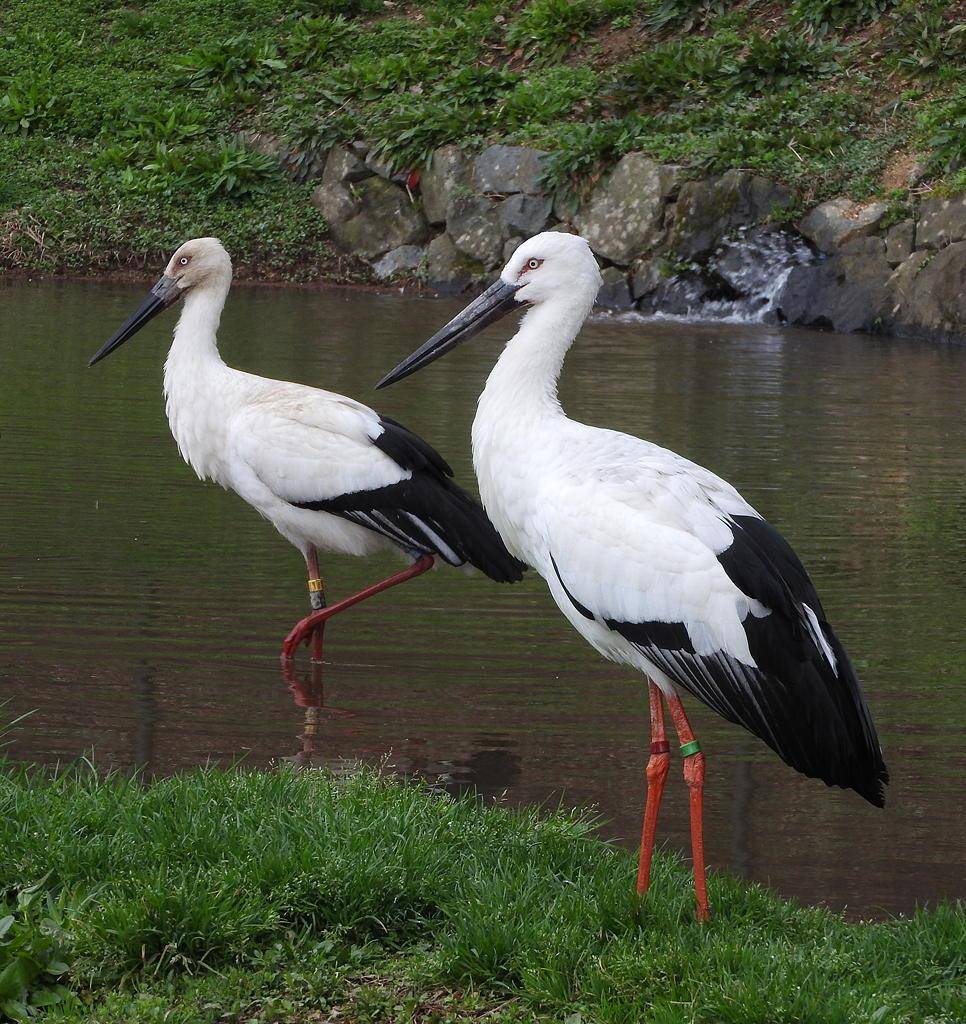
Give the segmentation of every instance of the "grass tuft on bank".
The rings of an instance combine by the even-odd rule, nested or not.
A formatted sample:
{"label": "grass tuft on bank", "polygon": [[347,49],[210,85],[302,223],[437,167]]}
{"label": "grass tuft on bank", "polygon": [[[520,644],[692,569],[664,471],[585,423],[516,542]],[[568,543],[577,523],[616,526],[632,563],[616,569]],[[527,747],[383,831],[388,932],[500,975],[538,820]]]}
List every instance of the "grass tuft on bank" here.
{"label": "grass tuft on bank", "polygon": [[420,166],[435,147],[452,142],[476,149],[496,140],[533,145],[553,151],[547,184],[561,191],[584,191],[624,153],[638,149],[700,175],[743,166],[796,186],[806,203],[845,193],[859,199],[881,193],[901,204],[911,185],[894,171],[919,157],[926,180],[951,192],[966,188],[963,73],[966,68],[966,4],[924,0],[796,0],[782,5],[759,0],[727,4],[706,0],[483,0],[430,0],[389,4],[371,0],[158,0],[146,3],[20,0],[0,12],[0,267],[98,271],[155,261],[190,233],[221,235],[247,273],[294,278],[354,279],[366,270],[332,251],[322,216],[307,203],[311,187],[283,175],[275,161],[238,141],[239,131],[264,130],[298,145],[306,163],[333,143],[367,138],[383,161],[404,171]]}
{"label": "grass tuft on bank", "polygon": [[83,767],[57,775],[6,766],[0,778],[0,1006],[25,1019],[32,1003],[47,1021],[148,1022],[324,1020],[333,1008],[353,1021],[464,1020],[610,1022],[949,1022],[961,1020],[966,914],[951,906],[879,923],[849,923],[831,913],[786,902],[762,889],[716,874],[709,881],[715,918],[706,928],[694,923],[688,871],[670,855],[657,858],[653,890],[644,902],[632,895],[633,863],[630,854],[600,841],[586,815],[482,807],[472,799],[452,800],[366,772],[339,781],[317,772],[201,769],[152,784]]}

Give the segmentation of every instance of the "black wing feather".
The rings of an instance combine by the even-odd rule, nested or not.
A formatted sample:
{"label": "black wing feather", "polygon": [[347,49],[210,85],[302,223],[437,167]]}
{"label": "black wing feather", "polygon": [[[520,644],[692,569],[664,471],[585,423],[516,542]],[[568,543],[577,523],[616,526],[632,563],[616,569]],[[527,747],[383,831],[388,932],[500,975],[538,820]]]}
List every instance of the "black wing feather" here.
{"label": "black wing feather", "polygon": [[[876,806],[882,806],[888,776],[872,719],[858,680],[845,651],[828,622],[809,576],[787,541],[768,522],[749,516],[732,516],[733,544],[717,557],[738,589],[772,611],[761,618],[748,614],[743,625],[757,668],[744,664],[721,650],[712,655],[696,655],[684,623],[626,623],[609,620],[606,624],[634,644],[657,667],[723,717],[755,733],[796,770],[832,785],[853,789]],[[813,610],[822,636],[836,659],[834,668],[817,641],[802,605]]]}
{"label": "black wing feather", "polygon": [[481,506],[452,480],[452,469],[430,444],[394,420],[382,416],[380,422],[384,430],[372,443],[410,473],[412,478],[384,487],[359,491],[321,500],[293,503],[296,507],[326,512],[346,519],[382,535],[411,554],[435,554],[454,565],[470,563],[497,582],[515,582],[521,579],[526,566],[510,554]]}

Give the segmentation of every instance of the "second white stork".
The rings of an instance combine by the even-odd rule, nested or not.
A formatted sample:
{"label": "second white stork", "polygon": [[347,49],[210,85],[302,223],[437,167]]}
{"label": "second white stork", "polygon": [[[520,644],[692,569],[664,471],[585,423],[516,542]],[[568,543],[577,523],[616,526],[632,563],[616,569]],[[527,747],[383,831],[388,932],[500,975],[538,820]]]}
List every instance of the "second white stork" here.
{"label": "second white stork", "polygon": [[[436,556],[455,567],[470,563],[498,582],[520,580],[523,566],[510,555],[478,503],[454,483],[449,465],[428,443],[402,425],[347,397],[311,387],[261,377],[226,366],[217,349],[217,330],[232,278],[232,262],[218,238],[197,238],[180,245],[144,301],[90,360],[90,366],[107,356],[178,299],[185,300],[163,372],[167,417],[180,452],[202,480],[210,479],[236,492],[302,552],[306,562],[312,613],[297,624],[283,644],[283,659],[290,659],[300,642],[312,639],[314,660],[322,660],[322,627],[330,617],[368,597],[430,569]],[[402,552],[412,562],[407,569],[327,608],[317,550],[364,556],[387,548]]]}
{"label": "second white stork", "polygon": [[708,917],[702,819],[705,760],[679,697],[680,691],[693,695],[728,720],[748,728],[794,768],[829,785],[852,789],[879,807],[888,777],[872,719],[849,659],[828,622],[811,580],[789,544],[728,482],[680,456],[636,437],[570,420],[556,397],[563,360],[593,305],[601,280],[596,260],[584,238],[545,231],[520,245],[495,283],[380,382],[383,387],[417,371],[521,304],[530,307],[486,382],[472,429],[473,456],[483,504],[510,551],[540,573],[564,616],[605,658],[640,669],[649,679],[651,750],[638,875],[638,892],[647,891],[656,824],[670,757],[662,702],[666,700],[680,742],[690,799],[692,850],[698,919]]}

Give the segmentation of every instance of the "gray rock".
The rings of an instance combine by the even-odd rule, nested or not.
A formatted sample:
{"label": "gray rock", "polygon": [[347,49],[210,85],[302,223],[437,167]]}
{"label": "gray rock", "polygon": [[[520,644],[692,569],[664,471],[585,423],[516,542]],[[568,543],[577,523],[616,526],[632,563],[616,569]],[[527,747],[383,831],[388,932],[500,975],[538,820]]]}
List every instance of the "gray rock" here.
{"label": "gray rock", "polygon": [[359,204],[357,198],[349,187],[338,183],[327,185],[322,185],[316,188],[311,197],[311,203],[320,210],[330,226],[347,221],[357,213]]}
{"label": "gray rock", "polygon": [[632,268],[631,289],[633,299],[637,301],[653,293],[662,283],[667,278],[662,269],[664,263],[658,259],[646,259],[639,262]]}
{"label": "gray rock", "polygon": [[910,255],[893,274],[888,283],[888,293],[890,304],[889,325],[896,333],[924,337],[933,340],[966,340],[966,241],[952,243],[936,253],[920,250]]}
{"label": "gray rock", "polygon": [[842,197],[822,203],[807,214],[798,225],[800,232],[824,252],[833,252],[855,239],[874,233],[888,209],[887,204],[879,202],[863,205]]}
{"label": "gray rock", "polygon": [[405,176],[395,173],[389,163],[380,159],[371,152],[366,155],[364,162],[366,167],[370,169],[373,173],[388,180],[399,180]]}
{"label": "gray rock", "polygon": [[524,240],[522,237],[511,237],[504,243],[502,256],[504,265],[509,260],[518,247],[521,245]]}
{"label": "gray rock", "polygon": [[601,308],[620,310],[633,308],[633,302],[630,285],[626,273],[621,269],[614,267],[608,267],[601,272],[602,284],[596,298],[596,305]]}
{"label": "gray rock", "polygon": [[570,191],[559,191],[554,194],[552,211],[554,216],[561,221],[571,223],[576,217],[579,211],[580,205],[579,197],[574,193]]}
{"label": "gray rock", "polygon": [[322,211],[328,223],[331,235],[339,246],[366,259],[372,259],[401,246],[421,243],[428,237],[428,228],[422,214],[413,204],[404,190],[379,177],[373,176],[350,187],[344,184],[324,184],[314,191],[311,202]]}
{"label": "gray rock", "polygon": [[885,254],[886,246],[886,240],[880,236],[871,235],[854,238],[842,245],[840,252],[844,254],[857,254],[880,255]]}
{"label": "gray rock", "polygon": [[595,189],[588,202],[576,217],[574,223],[596,253],[613,262],[627,265],[636,257],[648,253],[664,239],[664,206],[678,184],[680,172],[678,167],[658,164],[640,153],[629,153],[621,159],[610,176]]}
{"label": "gray rock", "polygon": [[439,291],[449,293],[462,291],[485,275],[485,268],[478,262],[468,257],[457,248],[448,234],[444,233],[433,238],[426,249],[425,277],[428,284]]}
{"label": "gray rock", "polygon": [[670,248],[680,256],[689,259],[708,253],[724,238],[738,227],[760,223],[768,219],[773,213],[791,202],[792,194],[785,188],[767,179],[742,170],[730,170],[720,177],[703,181],[689,182],[682,186],[674,214],[675,218],[670,238]]}
{"label": "gray rock", "polygon": [[897,266],[911,255],[915,247],[915,222],[911,219],[906,219],[892,226],[888,231],[885,238],[886,250],[886,258],[891,266]]}
{"label": "gray rock", "polygon": [[425,215],[431,224],[443,224],[446,219],[448,205],[455,189],[469,185],[471,165],[468,159],[461,149],[454,145],[448,145],[435,150],[426,169],[421,174],[421,191]]}
{"label": "gray rock", "polygon": [[323,185],[328,185],[357,182],[372,176],[373,172],[357,154],[342,146],[334,146],[329,152],[323,175]]}
{"label": "gray rock", "polygon": [[483,196],[468,196],[457,194],[450,199],[446,220],[447,230],[457,248],[489,269],[499,264],[506,237],[497,202]]}
{"label": "gray rock", "polygon": [[881,254],[841,254],[817,264],[793,267],[775,304],[779,314],[789,323],[825,328],[844,333],[856,331],[875,331],[880,329],[888,309],[887,283],[892,269]]}
{"label": "gray rock", "polygon": [[955,242],[966,240],[966,194],[950,198],[937,197],[926,200],[921,205],[919,221],[916,231],[916,245],[920,248],[938,249]]}
{"label": "gray rock", "polygon": [[418,269],[422,263],[425,251],[421,246],[413,245],[403,245],[390,251],[373,264],[372,268],[377,277],[384,280],[389,279],[399,274],[412,272]]}
{"label": "gray rock", "polygon": [[499,145],[492,145],[476,157],[473,164],[473,186],[479,193],[537,193],[541,191],[541,180],[546,152],[526,147]]}
{"label": "gray rock", "polygon": [[527,239],[545,228],[552,209],[552,202],[550,197],[521,194],[514,194],[499,203],[498,212],[505,234],[522,236]]}

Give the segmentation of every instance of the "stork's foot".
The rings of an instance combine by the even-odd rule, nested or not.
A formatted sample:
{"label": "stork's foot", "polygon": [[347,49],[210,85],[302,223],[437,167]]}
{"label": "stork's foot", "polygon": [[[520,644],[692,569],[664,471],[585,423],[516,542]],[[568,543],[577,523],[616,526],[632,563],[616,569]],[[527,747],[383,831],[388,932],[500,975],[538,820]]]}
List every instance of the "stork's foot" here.
{"label": "stork's foot", "polygon": [[312,661],[321,661],[324,623],[327,616],[318,612],[314,612],[297,622],[282,643],[281,659],[283,663],[291,660],[295,655],[299,646],[304,643],[312,647]]}

